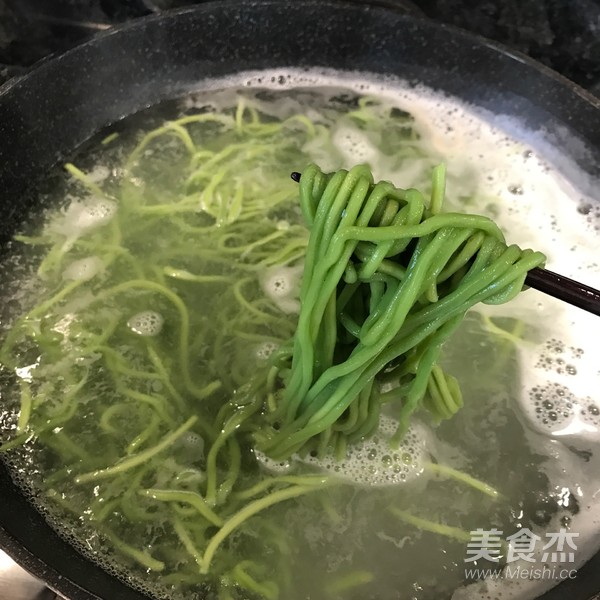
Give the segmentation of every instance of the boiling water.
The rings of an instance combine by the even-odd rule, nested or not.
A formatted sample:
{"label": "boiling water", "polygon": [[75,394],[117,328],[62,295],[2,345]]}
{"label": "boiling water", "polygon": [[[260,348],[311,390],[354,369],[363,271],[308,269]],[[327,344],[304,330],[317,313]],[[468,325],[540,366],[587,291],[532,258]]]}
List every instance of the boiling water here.
{"label": "boiling water", "polygon": [[[78,480],[81,475],[110,467],[152,445],[141,437],[148,422],[158,441],[194,414],[208,421],[292,331],[297,314],[302,250],[307,239],[296,205],[296,188],[286,175],[314,160],[326,171],[368,162],[376,178],[428,191],[431,168],[444,161],[448,169],[447,208],[487,214],[496,220],[512,242],[546,252],[551,269],[600,287],[597,247],[598,215],[585,178],[565,180],[561,165],[548,163],[541,145],[506,135],[514,123],[477,112],[429,91],[361,77],[311,73],[257,73],[214,84],[212,89],[137,116],[119,127],[119,137],[84,152],[75,161],[98,191],[63,177],[46,199],[44,233],[62,241],[50,261],[45,246],[13,247],[4,264],[4,338],[16,317],[68,285],[73,292],[29,321],[38,336],[16,346],[19,363],[3,370],[1,431],[4,441],[18,437],[19,382],[34,386],[34,409],[50,421],[62,414],[61,397],[73,397],[74,414],[34,438],[4,455],[17,481],[54,526],[80,550],[129,583],[160,598],[203,598],[363,599],[530,598],[558,582],[556,578],[536,579],[503,577],[477,581],[465,574],[468,531],[499,529],[503,538],[526,527],[542,537],[561,528],[579,534],[574,561],[551,566],[577,568],[596,548],[600,509],[595,499],[600,486],[597,445],[600,438],[599,370],[592,351],[599,328],[594,318],[530,290],[507,305],[476,308],[444,349],[443,366],[460,380],[466,407],[439,427],[416,419],[399,449],[390,449],[388,441],[394,427],[393,412],[382,417],[377,435],[351,448],[343,461],[296,456],[286,463],[273,462],[242,442],[241,473],[230,494],[270,477],[326,473],[340,484],[273,506],[247,521],[220,547],[212,567],[213,577],[202,577],[189,547],[174,532],[179,522],[194,540],[209,540],[215,532],[183,504],[158,502],[139,494],[140,490],[172,487],[205,493],[208,434],[197,423],[153,461],[131,472],[131,478]],[[126,155],[145,132],[179,116],[214,111],[232,116],[240,98],[270,124],[301,114],[317,128],[309,137],[300,121],[284,151],[274,157],[264,148],[233,183],[254,186],[250,200],[281,191],[282,200],[254,220],[255,239],[235,229],[236,211],[233,201],[213,215],[210,194],[195,188],[194,209],[162,215],[160,208],[177,202],[189,160],[177,138],[146,148],[134,170],[125,169]],[[190,309],[188,349],[196,388],[221,380],[223,386],[199,403],[180,381],[180,312],[164,294],[136,288],[96,304],[106,289],[141,277],[152,278],[177,294]],[[263,303],[274,316],[267,328],[257,323],[231,290],[243,279],[248,301]],[[213,153],[235,142],[208,124],[199,133]],[[253,580],[277,583],[236,589],[234,569],[247,560]],[[232,236],[217,249],[201,232],[215,223]],[[500,498],[479,488],[447,472],[467,474],[500,491]],[[356,114],[363,96],[372,97],[368,127]],[[226,482],[234,454],[220,457],[219,476]],[[232,264],[230,251],[242,239],[250,245]],[[453,529],[433,533],[424,521]],[[497,564],[479,560],[475,566],[500,569]],[[541,566],[541,543],[532,558]],[[30,224],[27,232],[37,236],[40,225]],[[264,231],[274,241],[258,244]],[[121,199],[123,179],[129,205]]]}

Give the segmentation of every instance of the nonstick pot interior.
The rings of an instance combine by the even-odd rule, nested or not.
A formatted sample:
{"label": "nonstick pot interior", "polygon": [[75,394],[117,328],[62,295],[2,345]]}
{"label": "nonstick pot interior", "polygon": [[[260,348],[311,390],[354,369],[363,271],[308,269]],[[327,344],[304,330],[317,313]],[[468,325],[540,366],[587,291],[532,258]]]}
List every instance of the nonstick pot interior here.
{"label": "nonstick pot interior", "polygon": [[[600,104],[572,84],[530,60],[505,51],[492,44],[460,31],[375,5],[316,0],[209,2],[191,9],[144,19],[104,34],[54,60],[48,61],[26,76],[5,86],[0,93],[0,242],[7,242],[28,213],[35,208],[35,188],[49,168],[69,155],[98,130],[145,107],[201,87],[204,80],[248,70],[320,67],[345,71],[352,70],[397,77],[444,91],[493,113],[515,117],[526,128],[540,131],[583,169],[598,176],[599,166],[595,159],[600,150]],[[86,559],[59,537],[30,505],[0,463],[0,543],[16,560],[71,600],[105,599],[140,600],[142,596]],[[596,555],[578,574],[544,596],[545,600],[586,599],[600,589],[600,555]]]}

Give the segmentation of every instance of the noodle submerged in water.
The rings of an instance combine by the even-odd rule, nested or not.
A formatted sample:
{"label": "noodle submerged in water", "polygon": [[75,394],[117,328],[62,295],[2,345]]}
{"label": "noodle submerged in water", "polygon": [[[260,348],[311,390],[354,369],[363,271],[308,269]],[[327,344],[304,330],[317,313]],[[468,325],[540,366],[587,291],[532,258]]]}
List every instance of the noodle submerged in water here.
{"label": "noodle submerged in water", "polygon": [[[508,246],[490,218],[463,214],[481,212],[470,195],[448,196],[443,212],[445,156],[434,150],[420,123],[391,100],[341,88],[311,88],[208,91],[188,100],[184,115],[179,104],[154,110],[101,140],[100,149],[80,157],[54,195],[62,204],[49,208],[44,224],[16,237],[14,253],[4,261],[9,313],[2,339],[2,452],[14,475],[61,533],[101,564],[156,597],[238,599],[390,598],[409,593],[420,599],[449,597],[466,579],[461,566],[470,529],[496,527],[509,534],[526,525],[539,532],[573,516],[577,506],[558,497],[542,451],[547,436],[530,428],[513,401],[521,396],[520,347],[540,335],[534,324],[510,316],[465,312],[477,302],[504,303],[520,291],[527,270],[544,262],[541,254]],[[299,190],[288,173],[312,162],[319,165],[304,168]],[[455,166],[449,161],[448,188],[456,185]],[[487,195],[484,208],[494,218],[494,200]],[[409,189],[374,181],[385,178]]]}

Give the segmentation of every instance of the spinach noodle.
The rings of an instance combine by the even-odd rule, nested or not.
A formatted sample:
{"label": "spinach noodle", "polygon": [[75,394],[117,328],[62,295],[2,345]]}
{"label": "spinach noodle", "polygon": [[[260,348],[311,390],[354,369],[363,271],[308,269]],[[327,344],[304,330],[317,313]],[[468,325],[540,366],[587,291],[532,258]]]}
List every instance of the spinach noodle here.
{"label": "spinach noodle", "polygon": [[[274,458],[285,458],[307,446],[312,450],[333,446],[342,458],[347,445],[374,433],[382,404],[396,402],[399,421],[397,438],[407,431],[410,416],[422,405],[437,421],[451,417],[463,404],[458,382],[436,365],[441,347],[463,319],[467,310],[479,302],[498,304],[509,301],[522,290],[527,271],[544,263],[544,254],[507,245],[500,229],[487,217],[461,213],[442,213],[445,184],[444,166],[435,167],[430,202],[416,189],[398,189],[388,182],[374,183],[369,169],[363,166],[326,175],[315,165],[310,165],[301,176],[300,189],[302,212],[310,232],[300,297],[301,311],[293,342],[292,364],[274,414],[278,428],[260,437],[260,448]],[[382,379],[390,383],[391,389],[381,394]]]}

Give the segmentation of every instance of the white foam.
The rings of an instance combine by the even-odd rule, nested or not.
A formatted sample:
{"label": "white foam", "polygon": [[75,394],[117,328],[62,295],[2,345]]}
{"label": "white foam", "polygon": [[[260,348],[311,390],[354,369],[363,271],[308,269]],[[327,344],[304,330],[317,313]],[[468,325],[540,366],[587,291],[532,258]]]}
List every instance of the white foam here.
{"label": "white foam", "polygon": [[91,181],[95,183],[100,183],[109,177],[111,171],[108,166],[104,165],[95,165],[92,170],[87,173],[87,178]]}
{"label": "white foam", "polygon": [[157,312],[149,310],[137,313],[128,320],[127,325],[131,331],[141,336],[150,337],[158,335],[162,329],[164,322],[163,316]]}
{"label": "white foam", "polygon": [[117,206],[114,201],[98,196],[91,196],[83,200],[73,200],[62,214],[55,220],[49,224],[49,228],[68,237],[78,236],[85,232],[107,224],[112,219],[116,212]]}
{"label": "white foam", "polygon": [[47,231],[64,236],[65,240],[62,249],[65,252],[69,251],[77,240],[82,236],[109,223],[117,212],[117,205],[114,201],[98,196],[90,196],[83,200],[72,199],[68,207],[48,223]]}
{"label": "white foam", "polygon": [[376,163],[379,153],[377,149],[372,143],[367,135],[359,129],[348,124],[337,127],[333,134],[333,142],[347,163],[355,164],[366,163],[371,164]]}
{"label": "white foam", "polygon": [[429,461],[428,445],[427,441],[430,437],[424,425],[414,420],[398,448],[392,448],[391,439],[396,431],[398,423],[389,417],[381,415],[378,430],[373,436],[365,440],[349,446],[347,450],[347,456],[340,462],[332,455],[321,458],[308,455],[297,460],[316,467],[321,470],[359,485],[378,487],[406,483],[420,476],[423,472],[425,462]]}
{"label": "white foam", "polygon": [[283,312],[287,314],[294,313],[299,313],[300,309],[299,295],[300,289],[300,282],[302,274],[302,266],[288,267],[273,267],[267,269],[261,273],[260,280],[261,287],[265,295]]}
{"label": "white foam", "polygon": [[193,463],[200,461],[204,458],[204,439],[197,433],[188,431],[180,437],[177,443],[177,447],[182,450],[188,460]]}
{"label": "white foam", "polygon": [[277,350],[278,346],[275,342],[268,341],[258,345],[255,351],[256,357],[260,360],[268,360],[275,350]]}
{"label": "white foam", "polygon": [[92,256],[74,261],[67,266],[63,272],[63,278],[66,280],[72,280],[87,281],[91,279],[104,269],[104,264],[100,258],[95,256]]}
{"label": "white foam", "polygon": [[[537,292],[528,291],[522,294],[514,301],[503,307],[484,307],[481,312],[510,316],[509,308],[515,309],[512,316],[516,316],[536,325],[539,332],[551,331],[554,337],[518,345],[519,361],[522,366],[521,375],[523,391],[519,401],[521,412],[528,426],[544,434],[577,447],[587,447],[591,443],[600,443],[600,398],[597,393],[599,376],[597,358],[593,347],[594,338],[589,334],[599,327],[594,316],[574,308],[560,305],[557,301],[541,298],[537,299],[538,309],[523,305]],[[594,477],[590,484],[600,486],[600,481]],[[552,328],[547,327],[547,317],[552,319]]]}
{"label": "white foam", "polygon": [[300,464],[309,465],[321,471],[361,486],[380,487],[407,483],[419,477],[424,471],[426,462],[430,462],[430,452],[432,445],[430,431],[421,423],[414,420],[397,448],[392,447],[391,439],[397,430],[398,421],[381,414],[377,431],[372,437],[348,446],[346,457],[340,461],[331,453],[321,458],[309,454],[305,456],[293,455],[289,461],[275,461],[255,449],[255,456],[265,469],[274,473],[286,473],[294,470],[295,465]]}
{"label": "white foam", "polygon": [[286,474],[294,470],[294,460],[278,461],[273,459],[256,449],[252,450],[256,458],[263,468],[269,472],[275,474]]}

